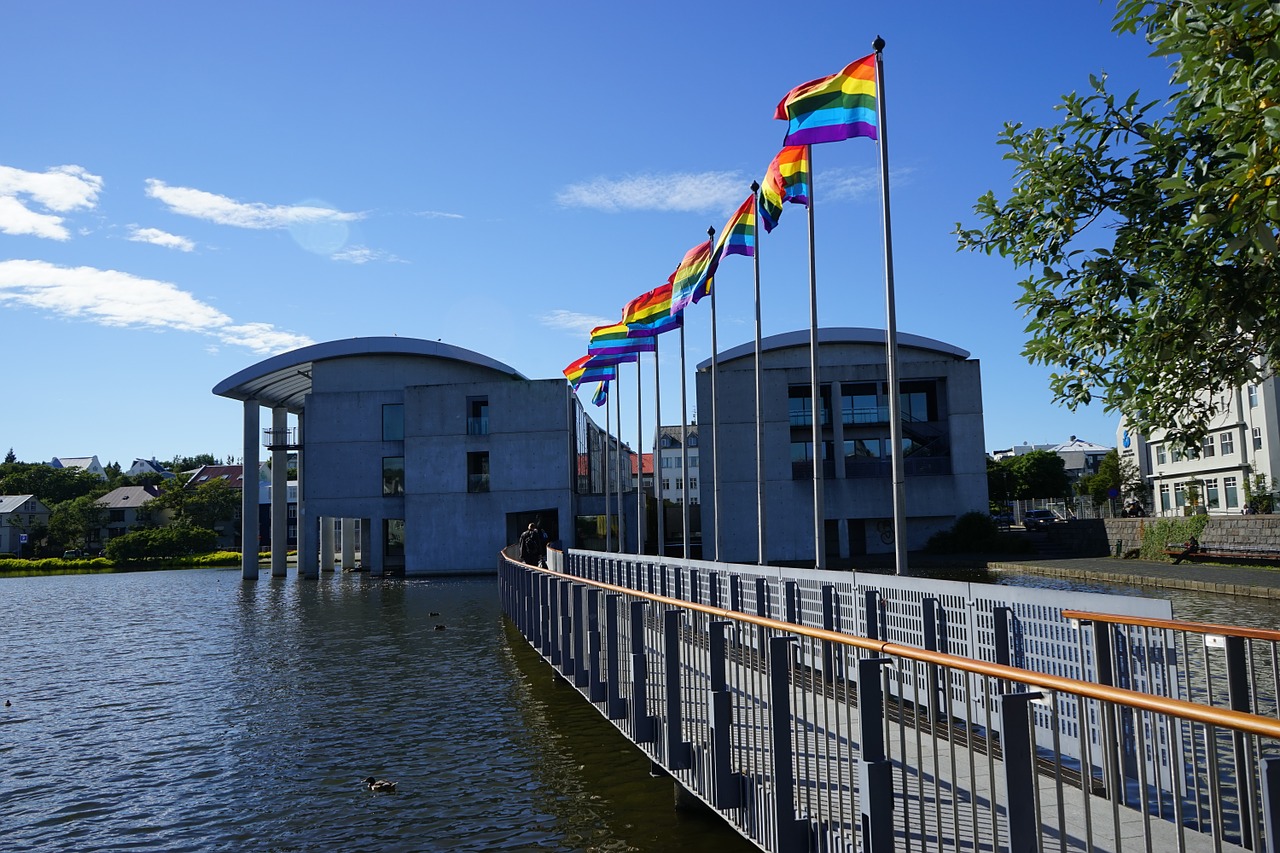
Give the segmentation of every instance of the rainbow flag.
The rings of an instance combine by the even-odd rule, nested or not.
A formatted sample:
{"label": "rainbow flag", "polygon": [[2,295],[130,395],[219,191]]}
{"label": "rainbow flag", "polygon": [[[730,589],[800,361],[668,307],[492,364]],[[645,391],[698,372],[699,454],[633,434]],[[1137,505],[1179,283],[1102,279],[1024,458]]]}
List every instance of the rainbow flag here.
{"label": "rainbow flag", "polygon": [[671,313],[682,311],[694,298],[695,289],[706,282],[713,254],[711,241],[707,240],[688,251],[671,277],[672,288]]}
{"label": "rainbow flag", "polygon": [[608,400],[608,380],[599,383],[597,388],[592,397],[591,402],[598,407],[606,404]]}
{"label": "rainbow flag", "polygon": [[784,145],[804,145],[838,141],[857,137],[878,138],[876,56],[874,52],[848,65],[839,73],[801,84],[790,91],[777,106],[774,118],[789,122]]}
{"label": "rainbow flag", "polygon": [[616,378],[617,369],[615,364],[603,365],[594,361],[594,357],[589,354],[574,361],[562,371],[575,391],[583,381],[607,381]]}
{"label": "rainbow flag", "polygon": [[622,322],[627,325],[631,336],[655,336],[680,327],[682,321],[683,311],[675,312],[671,310],[673,281],[668,282],[632,300],[624,307]]}
{"label": "rainbow flag", "polygon": [[767,232],[771,232],[781,216],[784,202],[808,205],[810,190],[810,164],[807,145],[783,147],[770,163],[760,189],[760,216]]}
{"label": "rainbow flag", "polygon": [[[591,331],[587,352],[592,355],[636,355],[642,352],[653,352],[657,344],[650,338],[632,336],[628,327],[624,322],[610,325],[597,327]],[[637,360],[637,358],[630,358],[617,363],[626,363]]]}
{"label": "rainbow flag", "polygon": [[755,255],[756,226],[755,195],[748,197],[731,216],[719,235],[711,260],[703,277],[693,291],[692,302],[696,304],[711,292],[720,261],[727,255],[738,254],[750,257]]}

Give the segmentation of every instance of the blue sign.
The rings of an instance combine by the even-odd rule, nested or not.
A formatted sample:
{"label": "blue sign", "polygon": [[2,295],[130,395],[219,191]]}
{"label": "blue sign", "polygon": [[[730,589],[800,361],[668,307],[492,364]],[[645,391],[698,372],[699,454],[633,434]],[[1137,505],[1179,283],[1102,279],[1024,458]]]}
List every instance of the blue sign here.
{"label": "blue sign", "polygon": [[28,543],[28,534],[22,532],[19,536],[19,543]]}

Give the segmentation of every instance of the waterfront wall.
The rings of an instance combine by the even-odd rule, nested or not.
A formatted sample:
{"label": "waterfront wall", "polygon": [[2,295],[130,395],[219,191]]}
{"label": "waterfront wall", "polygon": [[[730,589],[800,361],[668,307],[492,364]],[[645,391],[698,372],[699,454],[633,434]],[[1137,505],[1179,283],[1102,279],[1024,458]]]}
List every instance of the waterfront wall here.
{"label": "waterfront wall", "polygon": [[[1280,551],[1280,515],[1252,515],[1248,516],[1210,516],[1201,538],[1204,543]],[[1098,556],[1108,553],[1115,555],[1116,543],[1120,542],[1120,555],[1139,546],[1158,518],[1116,518],[1101,520],[1091,520],[1079,523],[1081,547],[1097,552]],[[1104,532],[1105,541],[1100,552],[1097,537]],[[1103,530],[1084,530],[1089,525],[1103,525]]]}

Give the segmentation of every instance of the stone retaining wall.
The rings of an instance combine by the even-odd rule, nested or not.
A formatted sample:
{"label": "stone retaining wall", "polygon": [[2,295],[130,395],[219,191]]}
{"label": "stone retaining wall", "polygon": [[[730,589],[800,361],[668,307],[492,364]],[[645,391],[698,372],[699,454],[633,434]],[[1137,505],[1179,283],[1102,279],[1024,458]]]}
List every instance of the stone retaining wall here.
{"label": "stone retaining wall", "polygon": [[[1211,516],[1200,538],[1205,543],[1224,546],[1243,546],[1280,551],[1280,515],[1255,515],[1251,516]],[[1117,540],[1120,544],[1119,555],[1139,547],[1143,536],[1157,519],[1149,518],[1116,518],[1103,520],[1108,545],[1107,552],[1115,557]],[[1086,536],[1091,545],[1096,532]]]}

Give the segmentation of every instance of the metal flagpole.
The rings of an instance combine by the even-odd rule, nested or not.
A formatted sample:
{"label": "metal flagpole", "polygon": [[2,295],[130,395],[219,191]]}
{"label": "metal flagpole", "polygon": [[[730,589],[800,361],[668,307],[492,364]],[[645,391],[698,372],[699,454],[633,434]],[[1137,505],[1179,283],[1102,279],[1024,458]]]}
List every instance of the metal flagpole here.
{"label": "metal flagpole", "polygon": [[657,533],[656,554],[660,557],[665,556],[665,511],[663,494],[660,450],[661,436],[660,375],[658,337],[655,336],[654,346],[655,368],[655,419],[656,425],[653,450],[653,454],[657,523]]}
{"label": "metal flagpole", "polygon": [[895,569],[897,575],[908,575],[904,463],[903,458],[900,390],[897,372],[897,337],[892,252],[886,117],[882,50],[886,43],[878,35],[872,45],[876,55],[878,126],[877,139],[880,154],[883,216],[887,323],[886,328],[887,371],[890,391],[889,406],[893,493]]}
{"label": "metal flagpole", "polygon": [[812,436],[813,450],[813,492],[815,569],[824,569],[826,564],[824,524],[822,434],[818,356],[819,350],[818,333],[816,278],[816,261],[814,243],[814,194],[813,165],[811,153],[812,145],[806,145],[806,156],[810,165],[810,187],[808,207],[810,302],[810,348]]}
{"label": "metal flagpole", "polygon": [[623,497],[624,491],[622,473],[623,473],[622,460],[623,454],[621,436],[622,423],[620,402],[621,398],[620,379],[621,371],[615,368],[615,385],[614,389],[616,421],[619,431],[616,444],[615,463],[616,478],[618,527],[618,553],[625,553],[625,539],[626,541],[624,520]]}
{"label": "metal flagpole", "polygon": [[644,541],[647,530],[647,519],[645,511],[645,499],[643,485],[643,431],[641,389],[641,360],[638,353],[636,358],[637,376],[637,483],[636,487],[637,499],[637,555],[642,555],[644,551]]}
{"label": "metal flagpole", "polygon": [[[716,291],[713,282],[709,278],[711,307],[711,339],[712,353],[711,376],[711,427],[712,471],[713,543],[715,559],[722,560],[720,531],[720,483],[718,473],[719,446],[718,439],[718,393],[717,389],[718,361]],[[708,235],[714,251],[715,228],[709,226]],[[705,452],[699,453],[700,461],[705,458]],[[705,537],[703,558],[705,558]],[[704,485],[707,480],[703,477]],[[701,463],[699,469],[701,473]]]}
{"label": "metal flagpole", "polygon": [[760,183],[752,181],[751,192],[755,193],[755,271],[755,522],[759,529],[755,535],[756,561],[760,565],[765,565],[764,533],[764,368],[760,340]]}
{"label": "metal flagpole", "polygon": [[689,528],[688,479],[688,447],[686,373],[685,329],[682,321],[680,327],[680,381],[681,403],[681,467],[682,551],[682,556],[686,559],[690,558],[689,547]]}
{"label": "metal flagpole", "polygon": [[[604,437],[604,466],[605,504],[604,509],[606,533],[606,552],[612,552],[612,526],[610,522],[610,433],[611,429],[609,408],[607,398],[605,403],[606,423],[606,429]],[[608,385],[605,383],[604,387],[607,395]]]}
{"label": "metal flagpole", "polygon": [[761,305],[760,292],[760,251],[758,201],[760,186],[758,182],[753,182],[751,188],[756,197],[757,209],[757,229],[755,237],[754,262],[755,338],[756,446],[758,550],[758,565],[767,564],[766,553],[766,523],[765,482],[763,444],[762,349]]}

